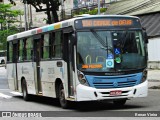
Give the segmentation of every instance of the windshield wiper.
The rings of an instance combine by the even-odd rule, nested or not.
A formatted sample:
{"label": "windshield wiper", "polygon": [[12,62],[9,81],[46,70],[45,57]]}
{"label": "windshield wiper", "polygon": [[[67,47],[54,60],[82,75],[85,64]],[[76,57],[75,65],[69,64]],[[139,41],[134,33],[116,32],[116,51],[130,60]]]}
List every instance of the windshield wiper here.
{"label": "windshield wiper", "polygon": [[[111,46],[108,46],[108,42],[106,37],[106,44],[105,41],[98,35],[96,31],[92,29],[89,30],[92,32],[92,33],[97,39],[101,43],[102,46],[101,47],[102,49],[105,49],[105,50],[112,50],[112,47]],[[106,45],[107,44],[107,45]]]}
{"label": "windshield wiper", "polygon": [[105,48],[105,43],[101,37],[97,34],[95,30],[91,29],[90,30],[92,33],[98,40]]}

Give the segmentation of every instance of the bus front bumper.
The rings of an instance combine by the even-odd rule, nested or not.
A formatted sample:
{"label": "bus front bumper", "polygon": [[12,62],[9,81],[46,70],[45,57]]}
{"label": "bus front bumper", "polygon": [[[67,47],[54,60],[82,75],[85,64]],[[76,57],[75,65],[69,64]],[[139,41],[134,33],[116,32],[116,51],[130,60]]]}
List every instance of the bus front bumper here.
{"label": "bus front bumper", "polygon": [[[76,89],[77,97],[76,101],[92,101],[99,100],[116,99],[131,98],[142,97],[146,97],[148,94],[148,82],[146,79],[146,81],[138,85],[132,87],[120,88],[104,89],[98,89],[86,86],[79,84]],[[120,95],[110,95],[110,91],[111,92],[114,91],[120,91],[123,93]]]}

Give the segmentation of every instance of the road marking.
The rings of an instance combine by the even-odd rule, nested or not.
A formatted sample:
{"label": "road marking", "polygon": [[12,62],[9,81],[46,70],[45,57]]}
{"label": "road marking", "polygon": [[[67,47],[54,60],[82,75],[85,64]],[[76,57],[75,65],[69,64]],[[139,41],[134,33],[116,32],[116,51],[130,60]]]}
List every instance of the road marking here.
{"label": "road marking", "polygon": [[6,95],[2,93],[0,93],[0,97],[8,99],[12,98],[12,96]]}
{"label": "road marking", "polygon": [[0,89],[0,91],[10,91],[10,89]]}
{"label": "road marking", "polygon": [[22,93],[16,92],[10,92],[11,94],[18,95],[22,95]]}

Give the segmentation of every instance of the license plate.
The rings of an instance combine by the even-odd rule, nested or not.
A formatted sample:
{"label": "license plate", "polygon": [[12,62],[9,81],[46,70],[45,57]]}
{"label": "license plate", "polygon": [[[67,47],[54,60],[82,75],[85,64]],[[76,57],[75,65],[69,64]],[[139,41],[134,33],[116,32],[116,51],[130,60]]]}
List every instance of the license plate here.
{"label": "license plate", "polygon": [[122,91],[120,90],[116,90],[114,91],[110,91],[110,95],[113,96],[118,96],[122,94]]}

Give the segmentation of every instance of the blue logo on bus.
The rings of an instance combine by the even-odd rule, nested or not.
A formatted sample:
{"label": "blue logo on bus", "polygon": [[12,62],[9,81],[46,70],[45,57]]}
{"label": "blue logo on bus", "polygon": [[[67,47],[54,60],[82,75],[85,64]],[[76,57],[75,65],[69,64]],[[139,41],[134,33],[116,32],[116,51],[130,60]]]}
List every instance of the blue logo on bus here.
{"label": "blue logo on bus", "polygon": [[118,83],[116,82],[113,83],[114,87],[118,87]]}

